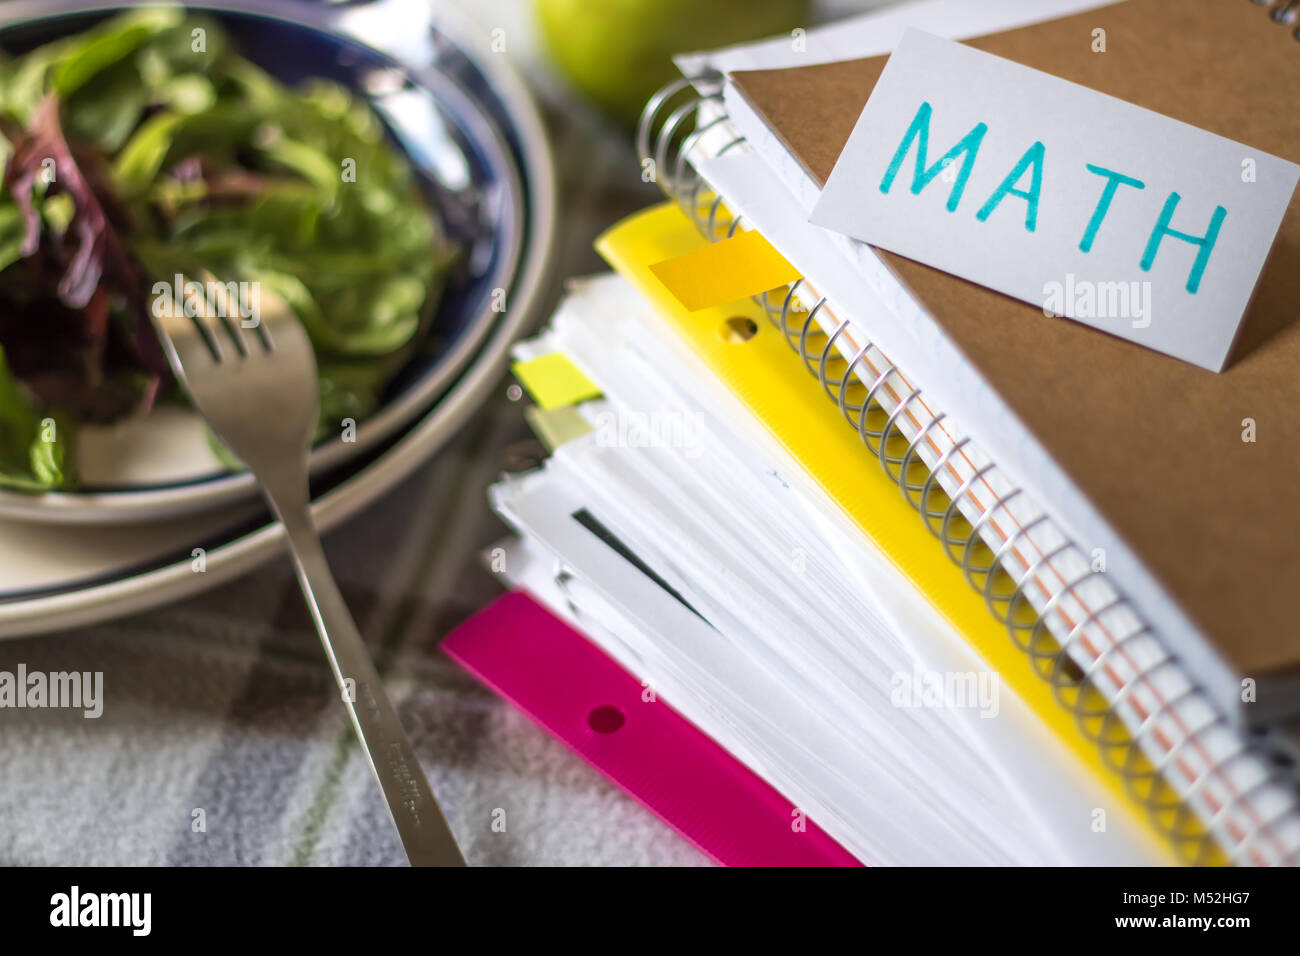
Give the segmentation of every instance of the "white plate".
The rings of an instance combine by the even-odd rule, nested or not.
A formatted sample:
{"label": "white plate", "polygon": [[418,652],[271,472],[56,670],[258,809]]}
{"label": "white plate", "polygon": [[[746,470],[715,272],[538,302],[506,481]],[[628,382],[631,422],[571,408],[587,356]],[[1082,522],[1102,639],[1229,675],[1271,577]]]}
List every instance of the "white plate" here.
{"label": "white plate", "polygon": [[[188,517],[124,526],[42,525],[0,516],[0,639],[82,626],[172,602],[235,578],[282,552],[282,527],[269,521],[258,503],[251,501]],[[510,306],[450,391],[388,447],[350,476],[328,478],[312,504],[315,521],[322,531],[339,524],[388,491],[437,451],[480,405],[487,392],[501,382],[512,341],[525,329],[550,289],[549,276],[554,254],[555,177],[543,129],[527,92],[512,72],[497,66],[492,75],[498,93],[510,111],[517,138],[514,148],[525,184],[527,227],[516,280],[509,290]],[[192,551],[202,546],[205,570],[196,573]]]}

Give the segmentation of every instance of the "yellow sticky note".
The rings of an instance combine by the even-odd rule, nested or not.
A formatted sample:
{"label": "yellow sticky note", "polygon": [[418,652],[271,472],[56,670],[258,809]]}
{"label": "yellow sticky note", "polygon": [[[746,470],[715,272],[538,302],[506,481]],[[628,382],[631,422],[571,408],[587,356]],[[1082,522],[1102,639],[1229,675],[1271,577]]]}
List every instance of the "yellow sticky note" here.
{"label": "yellow sticky note", "polygon": [[513,363],[512,372],[544,411],[578,403],[601,395],[600,389],[565,355],[557,352],[532,359]]}
{"label": "yellow sticky note", "polygon": [[649,266],[654,275],[688,311],[692,312],[737,301],[787,284],[801,277],[794,267],[756,231],[748,231]]}

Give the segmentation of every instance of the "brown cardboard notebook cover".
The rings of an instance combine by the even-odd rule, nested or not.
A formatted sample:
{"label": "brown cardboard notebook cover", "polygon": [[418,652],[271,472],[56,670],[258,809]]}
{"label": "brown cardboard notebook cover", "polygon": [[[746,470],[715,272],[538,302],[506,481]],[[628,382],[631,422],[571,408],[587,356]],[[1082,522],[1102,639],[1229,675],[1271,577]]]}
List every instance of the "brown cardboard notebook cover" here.
{"label": "brown cardboard notebook cover", "polygon": [[[1294,196],[1226,371],[1215,374],[1066,320],[1051,319],[1032,306],[899,256],[883,253],[887,262],[1007,404],[1242,676],[1294,677],[1300,666],[1300,343],[1300,199]],[[1291,29],[1272,22],[1266,10],[1245,0],[1131,0],[1071,17],[969,41],[972,46],[1121,98],[1290,160],[1300,162],[1300,46]],[[819,183],[825,182],[887,58],[875,58],[791,69],[734,73],[736,87]],[[1092,52],[1093,29],[1106,29],[1106,53]],[[1257,443],[1241,441],[1245,418],[1257,422]]]}

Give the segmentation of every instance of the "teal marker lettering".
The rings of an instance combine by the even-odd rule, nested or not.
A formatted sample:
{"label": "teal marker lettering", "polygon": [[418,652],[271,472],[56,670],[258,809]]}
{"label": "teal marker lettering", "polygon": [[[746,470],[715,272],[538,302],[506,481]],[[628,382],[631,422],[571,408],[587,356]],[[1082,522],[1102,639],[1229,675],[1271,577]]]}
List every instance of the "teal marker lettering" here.
{"label": "teal marker lettering", "polygon": [[880,184],[880,191],[887,195],[913,143],[918,142],[911,192],[916,196],[936,177],[948,163],[962,155],[962,164],[946,204],[949,213],[956,210],[973,167],[974,160],[987,129],[986,123],[980,122],[973,129],[931,166],[926,166],[930,119],[933,112],[929,101],[922,103],[890,163]]}
{"label": "teal marker lettering", "polygon": [[1137,189],[1145,189],[1144,182],[1109,169],[1087,163],[1086,168],[1091,172],[1106,178],[1107,182],[1091,218],[1088,223],[1078,248],[1085,253],[1090,251],[1102,222],[1120,185],[1132,186]]}
{"label": "teal marker lettering", "polygon": [[1226,216],[1226,209],[1220,205],[1216,207],[1205,235],[1199,237],[1170,228],[1170,222],[1181,197],[1177,192],[1170,192],[1147,244],[1140,266],[1143,271],[1150,270],[1161,242],[1166,235],[1198,246],[1199,250],[1186,283],[1186,291],[1194,295],[1198,290],[1201,279],[1216,241],[1221,226]]}
{"label": "teal marker lettering", "polygon": [[[1025,228],[1031,232],[1035,231],[1039,199],[1041,192],[1045,151],[1044,144],[1040,141],[1034,143],[993,193],[985,204],[976,214],[978,220],[984,222],[1007,195],[1014,195],[1025,199],[1027,203],[1025,221]],[[1014,188],[1031,165],[1032,175],[1030,189],[1026,191]]]}

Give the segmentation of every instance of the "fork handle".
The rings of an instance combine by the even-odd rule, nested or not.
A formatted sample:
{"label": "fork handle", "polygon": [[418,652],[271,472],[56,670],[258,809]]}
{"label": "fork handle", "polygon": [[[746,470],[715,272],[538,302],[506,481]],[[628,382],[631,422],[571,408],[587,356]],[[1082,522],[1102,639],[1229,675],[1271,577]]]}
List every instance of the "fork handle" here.
{"label": "fork handle", "polygon": [[383,793],[411,866],[465,866],[466,864],[427,781],[327,563],[321,542],[307,507],[282,507],[272,498],[272,503],[285,528],[299,582],[359,741]]}

